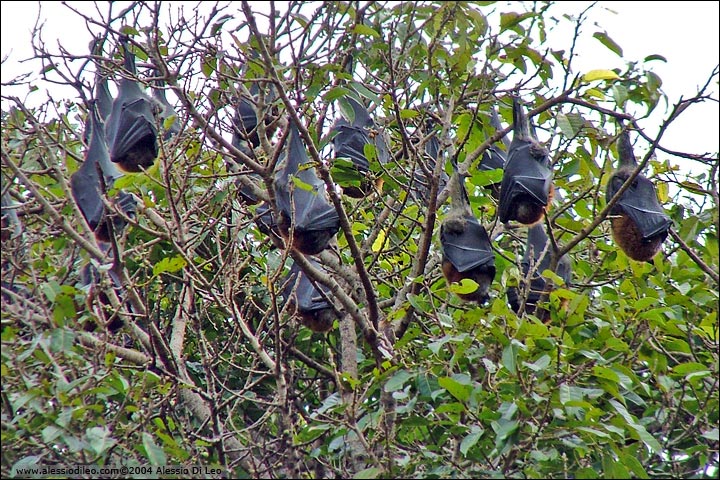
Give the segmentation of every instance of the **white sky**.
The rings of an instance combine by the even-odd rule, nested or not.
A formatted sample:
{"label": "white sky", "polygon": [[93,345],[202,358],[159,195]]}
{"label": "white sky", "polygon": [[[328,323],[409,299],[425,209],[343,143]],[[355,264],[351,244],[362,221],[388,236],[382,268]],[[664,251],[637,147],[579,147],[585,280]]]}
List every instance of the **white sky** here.
{"label": "white sky", "polygon": [[[582,55],[575,60],[575,69],[581,71],[622,67],[625,60],[640,61],[650,54],[659,54],[668,59],[667,63],[655,61],[648,64],[663,80],[663,90],[668,96],[671,104],[695,94],[699,84],[704,83],[720,60],[720,2],[640,2],[600,1],[583,29],[581,39],[575,51]],[[58,41],[75,53],[86,52],[90,36],[83,22],[59,2],[14,2],[2,1],[0,16],[1,56],[4,60],[1,74],[3,83],[23,72],[31,71],[37,76],[39,68],[37,63],[20,61],[31,57],[30,36],[40,3],[45,21],[44,41],[56,51]],[[716,101],[690,107],[666,132],[662,145],[670,149],[696,153],[719,152],[720,148],[718,139],[720,110],[718,106],[718,77],[712,83],[713,97]],[[596,31],[604,31],[624,49],[624,60],[614,54],[591,36]],[[665,105],[661,103],[651,118],[642,122],[641,125],[652,137],[665,114]],[[557,8],[576,16],[591,3],[586,1],[558,2]],[[551,37],[552,47],[569,49],[572,32]],[[35,82],[36,86],[53,93],[54,98],[62,97],[57,86]],[[19,90],[3,87],[3,95],[13,94],[23,98],[27,92],[27,86]],[[511,6],[499,5],[498,10],[512,10]],[[92,8],[90,2],[84,2],[83,11]],[[75,90],[68,90],[68,96],[75,98]],[[230,7],[231,14],[240,7]]]}

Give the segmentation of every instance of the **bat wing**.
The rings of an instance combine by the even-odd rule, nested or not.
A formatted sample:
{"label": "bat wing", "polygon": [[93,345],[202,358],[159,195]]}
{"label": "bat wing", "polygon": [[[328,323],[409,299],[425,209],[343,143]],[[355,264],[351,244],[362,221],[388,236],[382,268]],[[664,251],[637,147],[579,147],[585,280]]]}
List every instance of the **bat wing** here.
{"label": "bat wing", "polygon": [[367,172],[369,169],[369,163],[364,152],[364,146],[370,142],[370,138],[365,130],[361,128],[352,126],[343,120],[337,120],[334,129],[338,132],[333,139],[333,145],[335,153],[335,158],[349,158],[360,172]]}
{"label": "bat wing", "polygon": [[321,293],[318,287],[327,293],[327,289],[322,285],[314,284],[306,275],[302,274],[301,278],[296,291],[297,307],[300,312],[306,312],[308,313],[331,308],[332,306]]}
{"label": "bat wing", "polygon": [[85,219],[93,231],[99,226],[103,218],[104,208],[99,190],[100,185],[97,169],[97,163],[89,155],[82,166],[70,177],[71,192]]}
{"label": "bat wing", "polygon": [[[665,213],[657,198],[655,188],[651,181],[640,174],[631,187],[627,189],[611,211],[612,215],[627,215],[635,224],[643,237],[647,241],[659,235],[666,234],[672,222]],[[613,176],[607,186],[606,197],[607,202],[613,198],[630,173],[622,170]]]}
{"label": "bat wing", "polygon": [[100,116],[103,121],[107,119],[112,111],[113,100],[109,90],[107,78],[103,77],[104,78],[98,78],[95,88],[95,100],[96,100]]}
{"label": "bat wing", "polygon": [[108,123],[108,142],[110,146],[110,155],[113,162],[118,163],[123,163],[128,154],[139,148],[144,149],[146,155],[154,160],[158,155],[157,136],[157,130],[154,122],[152,101],[145,97],[141,96],[121,102],[119,107],[114,105],[113,112]]}
{"label": "bat wing", "polygon": [[672,222],[670,218],[664,211],[657,198],[654,186],[650,180],[641,176],[637,176],[635,185],[625,191],[622,197],[617,204],[627,216],[632,219],[643,236],[643,240],[647,241],[659,235],[666,234]]}
{"label": "bat wing", "polygon": [[[293,264],[286,280],[282,295],[287,301],[294,293],[296,309],[302,313],[309,313],[333,307],[326,299],[329,295],[329,289],[323,285],[314,282],[308,278],[297,264]],[[308,258],[311,264],[317,268],[321,268],[319,264],[312,259]]]}
{"label": "bat wing", "polygon": [[[339,217],[334,207],[328,203],[325,193],[325,185],[322,180],[318,178],[314,167],[310,166],[308,156],[298,131],[295,126],[291,125],[286,165],[276,176],[275,184],[276,198],[278,209],[291,220],[297,229],[308,231],[318,230],[339,229]],[[300,182],[294,182],[292,176],[296,177]]]}
{"label": "bat wing", "polygon": [[496,146],[491,146],[484,152],[481,161],[479,165],[480,170],[487,170],[500,169],[504,168],[506,161],[506,157],[505,152]]}
{"label": "bat wing", "polygon": [[338,215],[333,205],[328,202],[324,194],[324,188],[318,188],[317,185],[309,191],[299,186],[295,185],[292,194],[277,196],[277,202],[278,208],[282,211],[290,218],[294,212],[295,217],[291,221],[297,229],[305,231],[339,229],[340,224]]}
{"label": "bat wing", "polygon": [[441,227],[441,241],[444,256],[448,259],[459,272],[465,272],[481,266],[494,267],[494,255],[487,232],[475,217],[465,217],[466,227],[462,233],[458,233]]}
{"label": "bat wing", "polygon": [[235,124],[236,130],[233,135],[233,145],[239,148],[239,145],[244,143],[247,140],[253,148],[259,147],[260,143],[259,137],[255,131],[258,124],[257,114],[250,99],[243,97],[238,105],[235,118]]}

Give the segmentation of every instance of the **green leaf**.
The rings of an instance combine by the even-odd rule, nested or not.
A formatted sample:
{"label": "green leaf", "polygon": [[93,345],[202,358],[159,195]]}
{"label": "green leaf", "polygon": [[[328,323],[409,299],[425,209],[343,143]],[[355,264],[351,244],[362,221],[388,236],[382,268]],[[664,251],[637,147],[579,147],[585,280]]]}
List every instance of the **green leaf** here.
{"label": "green leaf", "polygon": [[640,440],[650,449],[655,453],[659,453],[663,450],[660,444],[645,428],[645,427],[638,423],[621,403],[614,399],[607,400],[623,418],[629,427],[634,430]]}
{"label": "green leaf", "polygon": [[467,456],[467,452],[474,446],[475,446],[484,433],[484,430],[480,427],[474,424],[471,428],[471,432],[463,439],[460,445],[460,451],[463,456]]}
{"label": "green leaf", "polygon": [[356,24],[353,29],[353,33],[360,35],[365,35],[370,36],[376,38],[380,38],[380,34],[374,29],[366,25],[362,24]]}
{"label": "green leaf", "polygon": [[117,442],[112,438],[111,433],[106,427],[91,427],[86,430],[86,448],[90,449],[94,454],[99,456],[103,454]]}
{"label": "green leaf", "polygon": [[404,384],[413,376],[405,370],[400,370],[385,383],[384,390],[386,392],[392,392],[403,388]]}
{"label": "green leaf", "polygon": [[644,62],[657,61],[661,61],[665,63],[667,63],[667,59],[663,56],[658,54],[654,54],[648,56],[644,58]]}
{"label": "green leaf", "polygon": [[162,448],[157,445],[154,440],[152,436],[147,432],[143,432],[142,437],[143,446],[145,450],[145,454],[151,465],[167,465],[167,458],[165,453]]}
{"label": "green leaf", "polygon": [[333,101],[338,98],[343,97],[350,94],[350,90],[342,86],[338,86],[331,89],[324,94],[323,97],[324,100],[329,103]]}
{"label": "green leaf", "polygon": [[458,283],[451,283],[449,286],[450,291],[456,294],[469,294],[475,292],[479,288],[479,284],[472,279],[464,278]]}
{"label": "green leaf", "polygon": [[156,276],[160,275],[162,273],[174,273],[179,271],[183,269],[187,264],[184,258],[178,255],[174,257],[167,257],[162,259],[157,263],[153,267],[153,275]]}
{"label": "green leaf", "polygon": [[594,32],[593,36],[609,49],[615,53],[620,57],[624,56],[623,55],[623,51],[621,47],[613,40],[608,36],[606,32]]}
{"label": "green leaf", "polygon": [[382,249],[385,243],[386,237],[386,233],[384,229],[381,229],[371,247],[371,250],[375,253],[380,252]]}
{"label": "green leaf", "polygon": [[513,343],[509,343],[504,349],[502,355],[502,364],[513,376],[516,372],[516,360],[517,348]]}
{"label": "green leaf", "polygon": [[598,80],[617,80],[621,78],[615,72],[611,70],[598,69],[596,70],[592,70],[588,72],[582,77],[585,82],[590,82]]}
{"label": "green leaf", "polygon": [[471,388],[469,385],[464,385],[452,378],[448,377],[440,377],[438,380],[439,385],[443,388],[447,390],[450,394],[461,402],[465,402],[469,399]]}

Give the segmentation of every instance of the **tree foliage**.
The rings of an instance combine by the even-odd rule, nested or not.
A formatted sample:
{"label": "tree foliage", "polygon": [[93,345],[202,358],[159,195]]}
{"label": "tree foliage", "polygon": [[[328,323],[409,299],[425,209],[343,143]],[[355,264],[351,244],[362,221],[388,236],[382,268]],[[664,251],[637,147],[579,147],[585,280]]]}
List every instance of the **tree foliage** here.
{"label": "tree foliage", "polygon": [[[100,52],[51,50],[36,37],[35,60],[47,80],[76,88],[78,96],[29,107],[25,99],[2,97],[2,475],[32,464],[201,465],[226,467],[234,477],[462,477],[599,478],[714,475],[718,465],[718,154],[665,149],[662,133],[696,103],[719,100],[708,86],[718,81],[717,67],[706,79],[687,79],[699,88],[674,104],[664,96],[661,79],[651,68],[658,55],[626,63],[626,69],[576,71],[574,43],[554,51],[545,40],[550,31],[571,21],[578,39],[593,9],[573,18],[554,17],[551,3],[503,5],[487,2],[290,2],[288,7],[250,2],[194,10],[140,2],[123,9],[99,4],[95,15],[85,17],[89,31],[102,40]],[[122,176],[106,193],[109,201],[122,189],[138,199],[138,213],[108,246],[99,245],[70,193],[69,179],[84,159],[83,132],[96,71],[123,76],[119,36],[127,34],[137,59],[139,81],[163,80],[181,126],[179,135],[161,139],[158,161],[147,172]],[[546,220],[555,259],[568,252],[574,271],[571,285],[558,285],[543,301],[545,315],[512,312],[505,291],[520,284],[526,227],[499,224],[489,185],[499,182],[503,172],[478,169],[483,152],[511,132],[513,95],[523,98],[539,136],[551,152],[556,196]],[[240,193],[248,189],[274,206],[271,184],[280,165],[289,123],[295,123],[342,222],[335,246],[316,256],[323,269],[313,268],[301,254],[278,246],[257,227],[258,208]],[[620,121],[629,126],[640,162],[674,224],[660,254],[647,264],[630,260],[611,240],[604,190],[617,158],[616,140]],[[491,234],[498,268],[489,301],[482,305],[462,303],[441,275],[438,230],[448,196],[439,180],[453,156],[466,176],[472,209]],[[371,161],[368,178],[384,180],[381,190],[353,200],[334,187],[357,185],[363,178],[332,157],[330,130],[348,94],[363,100],[390,148],[391,162]],[[294,262],[328,290],[340,314],[329,333],[315,333],[299,322],[281,295],[283,280]],[[261,144],[252,151],[232,143],[236,107],[255,84],[261,93],[257,109]],[[424,153],[427,120],[435,123],[442,159],[433,172]],[[410,195],[418,168],[432,178],[426,200]],[[665,108],[665,120],[657,135],[649,136],[642,127],[650,112]],[[596,31],[597,47],[624,52],[605,32]],[[495,107],[505,128],[496,131],[489,121]],[[115,333],[105,327],[119,318],[125,326]],[[89,268],[97,270],[95,283],[82,279]]]}

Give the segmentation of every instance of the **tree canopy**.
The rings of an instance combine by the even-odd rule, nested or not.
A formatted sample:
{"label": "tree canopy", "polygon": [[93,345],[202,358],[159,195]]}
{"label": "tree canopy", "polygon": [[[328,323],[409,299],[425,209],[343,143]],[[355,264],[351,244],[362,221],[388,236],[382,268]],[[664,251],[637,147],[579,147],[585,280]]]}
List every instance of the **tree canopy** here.
{"label": "tree canopy", "polygon": [[[62,44],[57,52],[36,35],[33,59],[47,81],[74,88],[78,95],[30,107],[26,99],[2,95],[2,475],[33,465],[209,466],[242,478],[485,478],[714,477],[718,469],[718,152],[676,151],[663,146],[663,132],[697,103],[717,101],[718,67],[705,78],[689,79],[687,96],[668,100],[652,64],[666,60],[656,51],[619,69],[576,70],[575,41],[590,28],[600,47],[623,57],[622,47],[591,21],[594,5],[575,17],[556,15],[553,3],[435,2],[241,2],[193,7],[136,1],[123,8],[101,2],[92,16],[68,6],[68,15],[82,16],[95,41],[82,52]],[[508,172],[489,158],[515,156],[522,121],[531,155],[546,155],[553,189],[535,227],[498,219]],[[494,264],[486,295],[477,295],[480,281],[447,281],[440,231],[464,197],[470,213],[457,223],[487,233]],[[613,235],[625,235],[622,195],[646,184],[668,224],[648,261],[634,261]],[[130,172],[121,170],[139,154],[118,138],[142,131],[153,161]],[[563,50],[546,43],[551,30],[570,23],[576,35]],[[665,118],[657,134],[647,134],[646,117],[661,108]],[[613,171],[629,153],[637,159],[617,183]]]}

